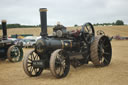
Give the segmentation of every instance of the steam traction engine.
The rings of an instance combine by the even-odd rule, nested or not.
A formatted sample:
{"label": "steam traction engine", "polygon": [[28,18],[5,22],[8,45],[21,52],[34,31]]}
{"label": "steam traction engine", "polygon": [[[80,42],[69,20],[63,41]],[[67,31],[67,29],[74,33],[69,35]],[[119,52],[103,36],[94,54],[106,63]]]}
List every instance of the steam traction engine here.
{"label": "steam traction engine", "polygon": [[35,76],[39,76],[44,69],[46,69],[50,68],[51,73],[57,78],[61,78],[66,76],[68,73],[71,65],[76,68],[84,64],[88,64],[89,60],[90,61],[96,66],[106,66],[110,64],[112,53],[111,44],[109,39],[110,38],[104,35],[100,35],[95,37],[95,32],[93,27],[91,23],[87,23],[82,26],[81,30],[71,31],[67,31],[65,27],[59,24],[54,27],[53,30],[53,34],[52,36],[48,36],[47,31],[47,22],[46,15],[47,10],[46,8],[42,8],[41,10],[40,8],[41,22],[41,34],[39,34],[43,37],[39,39],[36,43],[35,49],[28,54],[28,55],[24,57],[23,66],[24,70],[27,75],[32,77]]}
{"label": "steam traction engine", "polygon": [[21,46],[17,45],[15,45],[14,41],[10,40],[8,40],[7,35],[6,21],[4,19],[2,22],[2,27],[3,35],[0,39],[0,59],[5,60],[5,59],[9,59],[9,61],[14,62],[18,62],[22,60],[23,56],[23,51]]}

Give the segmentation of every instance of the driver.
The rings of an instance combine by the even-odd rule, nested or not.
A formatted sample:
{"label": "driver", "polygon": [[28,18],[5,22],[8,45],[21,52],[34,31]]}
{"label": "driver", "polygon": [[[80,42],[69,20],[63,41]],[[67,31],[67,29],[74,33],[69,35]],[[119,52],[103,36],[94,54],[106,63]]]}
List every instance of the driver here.
{"label": "driver", "polygon": [[59,23],[61,22],[57,22],[57,24],[53,29],[54,33],[55,32],[58,30],[60,30],[65,29],[66,31],[66,27],[64,27],[64,26]]}

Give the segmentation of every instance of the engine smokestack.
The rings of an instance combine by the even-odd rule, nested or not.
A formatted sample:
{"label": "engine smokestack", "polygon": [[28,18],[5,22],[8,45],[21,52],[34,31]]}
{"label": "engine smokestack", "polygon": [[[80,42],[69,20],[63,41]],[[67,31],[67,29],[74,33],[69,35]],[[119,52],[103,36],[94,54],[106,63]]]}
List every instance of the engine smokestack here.
{"label": "engine smokestack", "polygon": [[7,29],[6,24],[6,20],[2,20],[2,25],[3,35],[3,39],[5,39],[6,41],[7,37]]}
{"label": "engine smokestack", "polygon": [[47,36],[47,8],[40,8],[40,14],[41,26],[41,32],[40,34],[43,38],[43,36]]}

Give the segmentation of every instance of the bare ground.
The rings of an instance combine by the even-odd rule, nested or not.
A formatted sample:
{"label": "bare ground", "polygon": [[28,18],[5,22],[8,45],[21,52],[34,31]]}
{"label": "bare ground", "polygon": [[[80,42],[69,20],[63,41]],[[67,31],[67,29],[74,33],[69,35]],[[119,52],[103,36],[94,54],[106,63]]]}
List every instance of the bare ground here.
{"label": "bare ground", "polygon": [[[80,67],[75,69],[76,68],[71,67],[70,71],[68,76],[62,79],[57,79],[53,77],[49,70],[44,70],[42,74],[38,77],[29,77],[24,73],[23,69],[22,62],[16,63],[11,63],[7,61],[0,61],[0,85],[122,85],[127,85],[128,83],[128,41],[119,41],[113,40],[112,43],[113,50],[112,61],[110,65],[106,67],[98,68],[94,67],[92,63],[88,64],[89,65],[84,65]],[[28,53],[31,49],[24,49],[24,54]]]}

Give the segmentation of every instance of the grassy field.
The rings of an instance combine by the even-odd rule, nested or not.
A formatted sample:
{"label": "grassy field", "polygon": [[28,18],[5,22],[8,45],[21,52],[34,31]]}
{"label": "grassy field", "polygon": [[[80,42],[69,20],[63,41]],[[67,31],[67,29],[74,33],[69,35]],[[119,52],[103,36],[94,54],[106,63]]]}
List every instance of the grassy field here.
{"label": "grassy field", "polygon": [[[99,68],[93,67],[95,66],[91,63],[87,65],[84,65],[80,67],[75,69],[76,68],[71,67],[70,71],[67,77],[66,77],[62,79],[57,79],[53,77],[49,70],[44,70],[42,74],[38,77],[33,77],[35,78],[29,77],[24,73],[23,69],[22,62],[16,63],[11,63],[7,61],[0,61],[0,85],[128,85],[128,45],[128,40],[113,40],[112,43],[112,52],[113,50],[112,56],[112,60],[110,65],[106,67]],[[122,36],[128,36],[128,26],[107,26],[103,27],[95,27],[96,30],[104,30],[107,35],[111,36],[119,34]],[[36,35],[39,35],[40,33],[40,29],[38,28],[32,28],[28,29],[9,29],[8,32],[9,36],[11,34],[17,34],[28,33]],[[24,49],[24,56],[26,56],[31,49]],[[49,34],[53,31],[49,28],[48,31]],[[74,29],[78,29],[76,28],[68,28],[68,30]]]}
{"label": "grassy field", "polygon": [[[96,26],[95,28],[96,32],[97,30],[101,30],[105,31],[106,34],[110,36],[119,35],[124,36],[128,36],[128,26]],[[37,36],[41,35],[40,34],[41,29],[39,28],[19,28],[15,29],[8,29],[8,35],[15,34],[32,34]],[[68,27],[68,31],[69,30],[81,29],[81,27]],[[52,32],[52,28],[48,28],[48,34],[51,34]],[[0,36],[2,33],[0,29],[0,31]]]}

